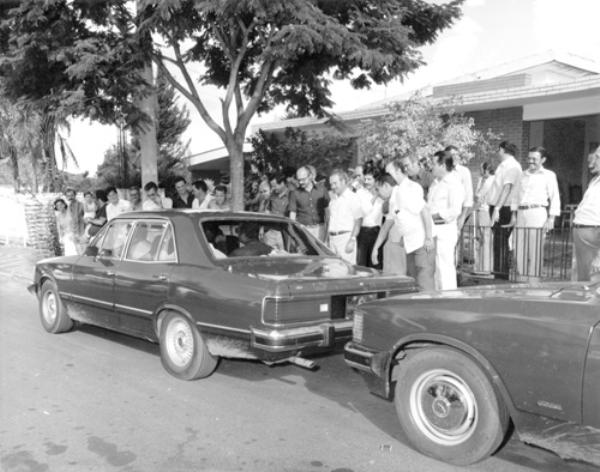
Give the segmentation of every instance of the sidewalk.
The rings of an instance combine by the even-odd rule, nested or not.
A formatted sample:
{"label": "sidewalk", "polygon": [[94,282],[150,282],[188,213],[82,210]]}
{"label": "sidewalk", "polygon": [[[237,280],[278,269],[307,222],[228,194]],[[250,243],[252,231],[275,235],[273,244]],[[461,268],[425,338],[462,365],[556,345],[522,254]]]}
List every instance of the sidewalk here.
{"label": "sidewalk", "polygon": [[34,267],[36,262],[43,258],[35,249],[31,248],[0,245],[0,277],[6,277],[18,279],[27,282],[31,282],[33,278]]}

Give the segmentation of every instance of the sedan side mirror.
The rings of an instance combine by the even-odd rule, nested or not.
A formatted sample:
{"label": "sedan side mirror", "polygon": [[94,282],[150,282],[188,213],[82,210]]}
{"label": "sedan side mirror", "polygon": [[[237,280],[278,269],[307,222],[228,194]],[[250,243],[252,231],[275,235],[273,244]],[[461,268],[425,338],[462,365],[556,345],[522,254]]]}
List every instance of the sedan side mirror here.
{"label": "sedan side mirror", "polygon": [[96,257],[98,254],[98,247],[96,246],[87,246],[85,250],[85,255],[88,256]]}
{"label": "sedan side mirror", "polygon": [[100,258],[111,258],[113,255],[113,251],[110,249],[103,249],[97,252],[97,256]]}

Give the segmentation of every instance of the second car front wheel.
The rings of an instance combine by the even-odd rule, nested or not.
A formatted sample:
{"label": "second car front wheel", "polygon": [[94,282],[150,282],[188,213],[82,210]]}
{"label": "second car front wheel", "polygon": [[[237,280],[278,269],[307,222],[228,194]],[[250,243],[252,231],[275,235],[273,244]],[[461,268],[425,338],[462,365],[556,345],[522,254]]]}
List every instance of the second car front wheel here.
{"label": "second car front wheel", "polygon": [[201,335],[189,319],[183,315],[175,312],[169,312],[162,321],[160,329],[160,343],[161,361],[165,369],[175,377],[185,380],[192,380],[207,377],[215,370],[218,360],[209,351]]}
{"label": "second car front wheel", "polygon": [[469,465],[488,457],[499,447],[505,435],[509,420],[506,407],[496,394],[494,389],[487,377],[476,362],[466,355],[451,348],[440,347],[419,349],[408,353],[407,359],[401,360],[394,373],[395,382],[395,404],[400,423],[408,439],[415,448],[425,454],[440,460],[457,465]]}

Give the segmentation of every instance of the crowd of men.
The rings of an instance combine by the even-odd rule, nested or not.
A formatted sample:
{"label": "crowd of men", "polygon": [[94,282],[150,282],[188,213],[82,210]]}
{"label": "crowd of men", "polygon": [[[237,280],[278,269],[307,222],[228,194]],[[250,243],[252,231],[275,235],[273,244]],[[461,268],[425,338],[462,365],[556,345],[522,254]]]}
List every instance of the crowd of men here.
{"label": "crowd of men", "polygon": [[[517,252],[516,271],[523,274],[541,265],[544,235],[554,227],[555,218],[560,215],[560,200],[556,175],[544,167],[548,155],[543,147],[534,147],[529,150],[526,170],[520,168],[517,146],[504,140],[499,146],[495,171],[491,162],[483,162],[475,193],[470,170],[463,163],[456,146],[449,146],[435,153],[430,159],[418,162],[407,157],[369,161],[350,172],[334,169],[326,179],[318,175],[314,167],[308,166],[267,174],[254,173],[245,197],[247,210],[287,216],[301,224],[312,234],[348,262],[379,269],[386,273],[413,276],[422,289],[453,290],[457,285],[456,247],[465,222],[472,216],[475,225],[486,230],[479,241],[484,266],[501,277],[507,277],[511,248]],[[116,187],[85,193],[83,202],[78,201],[70,188],[65,193],[66,201],[58,198],[55,203],[59,233],[65,254],[80,252],[83,244],[108,221],[126,211],[188,208],[230,211],[227,185],[216,185],[209,179],[194,181],[190,186],[182,176],[175,180],[172,198],[165,197],[154,182],[146,183],[142,193],[139,187],[130,187],[126,200],[120,198]],[[600,272],[600,147],[589,158],[589,167],[594,176],[575,215],[573,222],[577,279],[588,280],[591,272]]]}

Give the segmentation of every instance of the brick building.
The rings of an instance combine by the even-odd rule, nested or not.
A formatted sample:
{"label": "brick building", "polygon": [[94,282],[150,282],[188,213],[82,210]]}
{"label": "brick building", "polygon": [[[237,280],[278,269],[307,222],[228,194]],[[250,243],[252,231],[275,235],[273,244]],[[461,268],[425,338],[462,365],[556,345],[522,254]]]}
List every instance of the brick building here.
{"label": "brick building", "polygon": [[[558,174],[563,205],[578,203],[589,178],[586,159],[591,149],[600,142],[600,63],[573,55],[548,52],[466,75],[445,83],[433,86],[421,93],[441,99],[459,95],[461,104],[458,110],[474,118],[476,127],[482,130],[490,129],[518,145],[523,160],[531,146],[542,145],[547,148],[551,157],[550,167]],[[253,129],[271,133],[283,133],[286,128],[291,127],[318,134],[341,132],[327,124],[327,120],[309,117],[262,124]],[[397,97],[348,112],[339,113],[338,117],[345,122],[350,130],[359,128],[361,121],[377,118],[386,112],[386,103],[403,99]]]}

